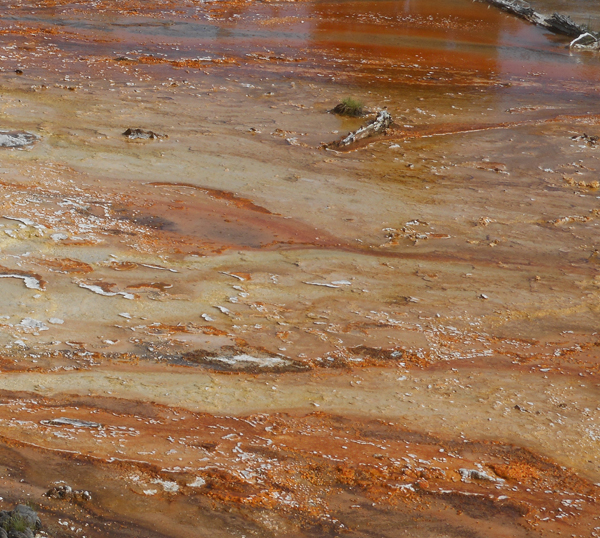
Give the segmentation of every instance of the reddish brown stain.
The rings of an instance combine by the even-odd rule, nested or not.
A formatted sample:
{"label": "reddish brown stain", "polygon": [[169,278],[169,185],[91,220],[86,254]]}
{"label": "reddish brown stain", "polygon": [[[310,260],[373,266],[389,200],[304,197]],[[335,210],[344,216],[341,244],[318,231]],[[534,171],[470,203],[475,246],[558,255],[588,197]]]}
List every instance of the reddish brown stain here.
{"label": "reddish brown stain", "polygon": [[[37,396],[34,404],[26,394],[3,392],[0,420],[26,420],[33,424],[26,436],[17,431],[5,432],[0,440],[0,463],[12,470],[11,447],[19,450],[22,472],[8,480],[10,498],[20,476],[43,492],[58,476],[66,482],[92,491],[94,511],[89,514],[92,536],[106,535],[95,527],[96,520],[122,518],[132,525],[131,505],[145,501],[139,506],[145,522],[138,530],[141,536],[153,536],[145,526],[165,531],[165,522],[151,513],[156,501],[168,502],[169,510],[181,511],[189,498],[200,504],[205,499],[218,503],[211,508],[224,519],[230,509],[250,517],[254,509],[266,509],[295,525],[299,536],[311,535],[316,525],[329,531],[360,530],[360,519],[355,519],[350,505],[377,505],[377,521],[384,524],[387,519],[414,525],[427,515],[438,529],[477,529],[483,519],[487,525],[501,525],[504,529],[535,528],[549,532],[564,528],[556,517],[563,511],[565,494],[577,497],[577,510],[571,512],[581,530],[594,525],[599,487],[537,453],[506,444],[473,441],[463,442],[417,432],[383,421],[338,416],[320,412],[304,415],[275,414],[232,417],[196,413],[144,402],[129,402],[108,398],[64,397],[60,401]],[[68,504],[47,500],[41,503],[48,523],[69,514]],[[49,425],[51,419],[67,417],[101,424],[101,429]],[[81,453],[72,453],[55,432],[76,439]],[[166,494],[156,479],[178,485],[177,493]],[[38,473],[40,458],[52,463],[45,473]],[[199,475],[205,483],[200,487],[189,487]],[[194,471],[198,457],[203,458],[202,471]],[[122,451],[118,459],[112,456],[115,443]],[[246,477],[240,472],[259,473],[260,479]],[[143,494],[146,489],[154,489],[156,497]],[[550,517],[541,524],[538,513]],[[117,495],[121,503],[110,502]],[[470,517],[456,519],[463,512]]]}
{"label": "reddish brown stain", "polygon": [[147,283],[132,284],[127,286],[127,289],[134,290],[155,290],[164,291],[173,287],[173,284],[162,282],[151,282]]}
{"label": "reddish brown stain", "polygon": [[266,208],[257,205],[249,199],[242,198],[233,193],[228,191],[208,188],[187,183],[183,183],[179,182],[175,183],[165,182],[153,182],[149,185],[160,187],[182,187],[191,188],[202,192],[213,198],[230,202],[236,207],[270,215],[274,214]]}
{"label": "reddish brown stain", "polygon": [[132,262],[111,262],[110,267],[116,271],[130,271],[135,269],[140,266],[139,265],[139,264]]}
{"label": "reddish brown stain", "polygon": [[53,272],[68,273],[88,273],[93,272],[93,267],[85,262],[68,258],[56,259],[45,259],[37,258],[34,263],[47,267]]}

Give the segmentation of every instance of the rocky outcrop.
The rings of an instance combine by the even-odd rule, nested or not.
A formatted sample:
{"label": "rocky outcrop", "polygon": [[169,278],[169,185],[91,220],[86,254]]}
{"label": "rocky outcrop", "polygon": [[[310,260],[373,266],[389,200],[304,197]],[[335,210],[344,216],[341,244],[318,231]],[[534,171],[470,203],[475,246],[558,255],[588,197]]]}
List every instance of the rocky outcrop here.
{"label": "rocky outcrop", "polygon": [[0,538],[34,538],[35,534],[34,531],[40,530],[42,526],[41,521],[36,512],[28,506],[19,504],[11,511],[0,511]]}
{"label": "rocky outcrop", "polygon": [[90,492],[85,490],[73,490],[70,486],[66,485],[61,485],[52,488],[45,493],[46,497],[59,500],[76,501],[74,502],[90,501],[92,497]]}

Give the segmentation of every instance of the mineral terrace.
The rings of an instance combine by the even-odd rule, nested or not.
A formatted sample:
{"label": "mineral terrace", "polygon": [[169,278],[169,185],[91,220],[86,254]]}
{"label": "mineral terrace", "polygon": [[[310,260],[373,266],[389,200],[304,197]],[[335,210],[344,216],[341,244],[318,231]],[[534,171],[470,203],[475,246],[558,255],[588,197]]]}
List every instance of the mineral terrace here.
{"label": "mineral terrace", "polygon": [[[600,536],[600,55],[568,48],[570,41],[486,4],[469,0],[227,0],[208,2],[197,0],[1,0],[0,15],[0,509],[28,502],[37,510],[47,536],[88,538],[313,537],[511,538]],[[578,23],[600,27],[600,7],[589,1],[536,0],[531,5],[547,12],[565,9]],[[345,149],[334,144],[384,109],[394,120],[387,132]],[[365,118],[346,118],[329,112],[347,96],[361,101],[368,112]]]}

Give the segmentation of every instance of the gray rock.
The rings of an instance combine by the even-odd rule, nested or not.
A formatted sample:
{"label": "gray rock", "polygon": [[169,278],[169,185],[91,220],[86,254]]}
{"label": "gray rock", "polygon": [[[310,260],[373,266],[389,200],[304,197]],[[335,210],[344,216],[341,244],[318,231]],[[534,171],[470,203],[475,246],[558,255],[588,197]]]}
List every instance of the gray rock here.
{"label": "gray rock", "polygon": [[[0,510],[0,527],[4,527],[6,522],[9,520],[11,515],[10,512],[2,510],[1,512]],[[0,538],[2,538],[1,535]]]}
{"label": "gray rock", "polygon": [[34,538],[34,534],[31,528],[26,528],[25,530],[21,532],[22,531],[10,530],[8,533],[8,538]]}
{"label": "gray rock", "polygon": [[0,538],[34,538],[35,535],[34,530],[39,530],[42,526],[41,521],[37,514],[37,512],[28,506],[20,504],[11,511],[0,511]]}
{"label": "gray rock", "polygon": [[31,133],[23,131],[10,131],[0,130],[0,147],[9,147],[7,148],[23,147],[31,145],[39,139],[39,137]]}
{"label": "gray rock", "polygon": [[11,518],[14,518],[16,516],[21,518],[26,521],[28,525],[33,529],[40,529],[42,525],[40,519],[37,514],[33,509],[28,506],[19,504],[14,509],[11,514]]}

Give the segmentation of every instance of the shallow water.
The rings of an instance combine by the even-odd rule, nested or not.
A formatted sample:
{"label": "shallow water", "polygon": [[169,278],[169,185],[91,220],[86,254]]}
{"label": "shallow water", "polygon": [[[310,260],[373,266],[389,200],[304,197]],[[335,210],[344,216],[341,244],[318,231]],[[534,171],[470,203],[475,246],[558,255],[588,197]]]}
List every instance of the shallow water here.
{"label": "shallow water", "polygon": [[[409,536],[542,536],[550,532],[593,537],[600,482],[598,384],[600,293],[598,147],[582,134],[599,135],[599,55],[569,52],[566,40],[480,3],[461,0],[158,3],[128,2],[0,2],[0,128],[41,137],[25,149],[4,149],[0,155],[0,339],[3,508],[26,498],[37,504],[52,536],[73,532],[87,536],[369,536],[396,536],[399,527]],[[386,107],[396,122],[387,135],[342,153],[323,148],[363,123],[327,112],[348,95],[361,100],[371,112]],[[61,480],[92,493],[92,502],[52,500],[42,494]],[[100,430],[51,424],[57,417],[103,424]],[[151,129],[159,138],[133,141],[122,135],[127,128]],[[586,3],[578,2],[570,12],[579,21]]]}

